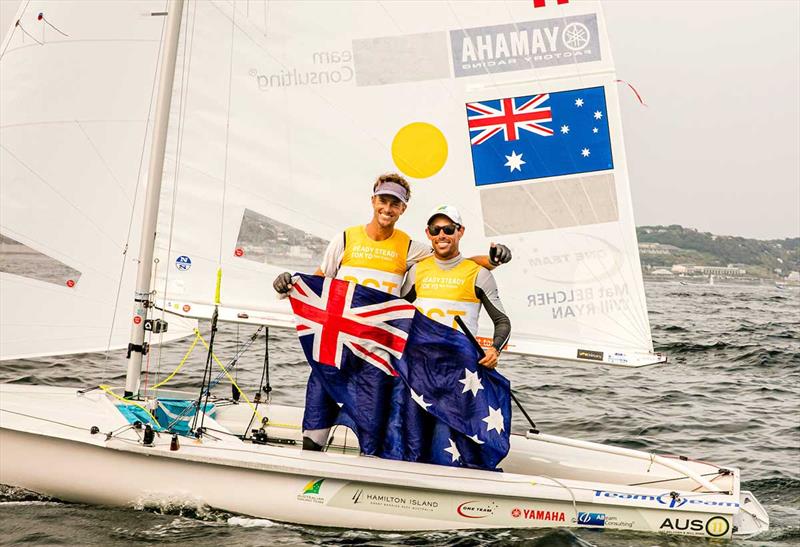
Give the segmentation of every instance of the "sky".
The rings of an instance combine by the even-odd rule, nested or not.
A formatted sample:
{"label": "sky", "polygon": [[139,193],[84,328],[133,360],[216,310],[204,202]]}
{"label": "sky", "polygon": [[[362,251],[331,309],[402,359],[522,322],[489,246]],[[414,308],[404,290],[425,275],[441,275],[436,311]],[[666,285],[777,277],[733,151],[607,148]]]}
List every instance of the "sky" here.
{"label": "sky", "polygon": [[[618,77],[634,85],[648,106],[640,106],[632,92],[620,89],[624,134],[636,223],[640,225],[679,224],[718,234],[767,239],[800,236],[800,3],[796,0],[608,0],[603,3]],[[0,32],[5,33],[13,22],[19,0],[0,0]]]}

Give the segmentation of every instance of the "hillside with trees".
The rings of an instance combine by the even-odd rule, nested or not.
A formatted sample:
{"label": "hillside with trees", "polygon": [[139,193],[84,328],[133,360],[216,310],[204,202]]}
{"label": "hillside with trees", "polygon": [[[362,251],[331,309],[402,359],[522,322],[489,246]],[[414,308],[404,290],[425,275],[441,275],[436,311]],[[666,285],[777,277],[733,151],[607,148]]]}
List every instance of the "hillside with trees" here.
{"label": "hillside with trees", "polygon": [[734,236],[717,235],[678,225],[636,227],[639,243],[655,243],[675,247],[667,254],[655,254],[641,253],[642,265],[654,267],[669,267],[675,264],[691,264],[703,266],[726,266],[732,264],[745,266],[749,274],[761,277],[786,276],[789,272],[800,270],[800,238],[792,238],[773,240],[760,240]]}

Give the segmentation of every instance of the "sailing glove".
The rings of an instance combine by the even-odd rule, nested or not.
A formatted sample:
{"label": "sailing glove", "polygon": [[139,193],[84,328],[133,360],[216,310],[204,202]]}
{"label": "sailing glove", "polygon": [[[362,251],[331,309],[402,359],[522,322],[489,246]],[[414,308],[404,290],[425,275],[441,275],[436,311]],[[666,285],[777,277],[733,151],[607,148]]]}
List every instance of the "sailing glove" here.
{"label": "sailing glove", "polygon": [[288,272],[283,272],[276,277],[273,283],[273,287],[277,293],[285,294],[288,293],[292,288],[292,275]]}
{"label": "sailing glove", "polygon": [[512,254],[509,248],[505,245],[492,243],[489,254],[489,259],[492,264],[496,266],[510,262],[512,258]]}

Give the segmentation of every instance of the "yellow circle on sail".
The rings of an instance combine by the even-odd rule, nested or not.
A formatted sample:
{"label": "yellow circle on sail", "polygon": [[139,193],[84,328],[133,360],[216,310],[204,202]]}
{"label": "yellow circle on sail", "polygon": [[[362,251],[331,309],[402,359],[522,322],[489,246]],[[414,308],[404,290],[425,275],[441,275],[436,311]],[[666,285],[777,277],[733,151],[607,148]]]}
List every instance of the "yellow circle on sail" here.
{"label": "yellow circle on sail", "polygon": [[402,173],[410,177],[420,179],[429,177],[437,173],[444,165],[447,159],[448,151],[447,142],[443,134],[437,127],[425,122],[415,122],[401,128],[397,133],[392,143],[392,157],[395,164]]}

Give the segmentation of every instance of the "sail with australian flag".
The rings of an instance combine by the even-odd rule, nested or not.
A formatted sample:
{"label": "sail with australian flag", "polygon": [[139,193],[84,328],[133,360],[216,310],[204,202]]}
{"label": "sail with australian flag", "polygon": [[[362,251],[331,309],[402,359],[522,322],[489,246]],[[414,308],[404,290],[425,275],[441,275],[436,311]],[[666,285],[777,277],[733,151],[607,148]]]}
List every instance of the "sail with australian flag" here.
{"label": "sail with australian flag", "polygon": [[374,289],[342,280],[299,274],[294,279],[290,301],[297,320],[297,331],[305,354],[312,368],[307,397],[318,400],[322,390],[330,403],[325,408],[308,409],[304,427],[310,429],[329,427],[337,423],[349,426],[356,433],[362,453],[393,459],[494,470],[509,450],[510,418],[510,384],[501,374],[478,366],[479,356],[471,341],[462,333],[428,318],[407,302]]}

